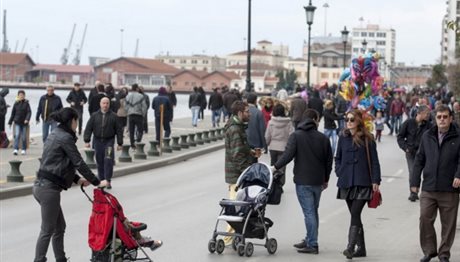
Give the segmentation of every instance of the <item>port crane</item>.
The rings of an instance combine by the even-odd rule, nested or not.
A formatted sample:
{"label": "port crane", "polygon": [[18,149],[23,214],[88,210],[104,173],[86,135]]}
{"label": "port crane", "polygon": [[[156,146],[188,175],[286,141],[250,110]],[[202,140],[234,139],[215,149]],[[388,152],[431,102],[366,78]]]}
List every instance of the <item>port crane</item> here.
{"label": "port crane", "polygon": [[73,64],[75,65],[79,65],[81,60],[81,54],[83,47],[85,39],[87,29],[87,25],[86,23],[82,39],[80,44],[77,48],[75,56],[73,60]]}
{"label": "port crane", "polygon": [[72,32],[67,48],[64,48],[64,49],[63,53],[61,57],[61,61],[62,65],[66,65],[68,62],[69,55],[70,49],[73,39],[75,31],[76,25],[77,24],[74,24]]}

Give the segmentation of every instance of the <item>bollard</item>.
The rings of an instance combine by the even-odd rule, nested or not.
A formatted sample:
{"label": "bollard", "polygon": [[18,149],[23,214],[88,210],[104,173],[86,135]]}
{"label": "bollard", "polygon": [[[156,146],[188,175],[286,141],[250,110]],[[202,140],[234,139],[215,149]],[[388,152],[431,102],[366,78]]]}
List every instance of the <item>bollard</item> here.
{"label": "bollard", "polygon": [[150,145],[151,145],[150,149],[147,154],[150,156],[160,156],[160,152],[158,151],[157,147],[159,144],[159,142],[157,141],[150,141]]}
{"label": "bollard", "polygon": [[192,133],[190,134],[189,135],[189,142],[188,142],[191,147],[193,147],[197,146],[197,142],[196,144],[194,137],[195,139],[195,135],[196,134]]}
{"label": "bollard", "polygon": [[224,140],[224,129],[222,128],[218,128],[217,130],[218,138],[222,140],[223,138]]}
{"label": "bollard", "polygon": [[186,135],[180,135],[181,139],[181,143],[180,144],[181,148],[187,149],[189,148],[189,144],[187,143],[187,139],[188,135],[184,134]]}
{"label": "bollard", "polygon": [[13,161],[9,161],[11,167],[11,171],[7,176],[7,182],[24,182],[24,177],[20,172],[20,166],[22,163],[22,161],[16,160],[11,160]]}
{"label": "bollard", "polygon": [[209,137],[209,131],[203,131],[203,141],[206,143],[210,143],[211,141],[211,139]]}
{"label": "bollard", "polygon": [[203,133],[201,132],[197,132],[196,135],[197,136],[196,143],[199,145],[203,145],[204,143],[204,142],[202,138]]}
{"label": "bollard", "polygon": [[164,138],[163,141],[163,145],[162,152],[167,153],[172,153],[173,151],[173,150],[170,145],[170,140],[172,139],[168,138]]}
{"label": "bollard", "polygon": [[122,150],[121,154],[119,158],[119,162],[132,162],[132,159],[129,153],[129,151],[131,147],[130,145],[122,145]]}
{"label": "bollard", "polygon": [[84,151],[86,156],[86,160],[85,161],[88,167],[92,169],[97,168],[97,163],[94,161],[94,157],[95,153],[94,149],[87,149],[85,150]]}
{"label": "bollard", "polygon": [[179,145],[179,141],[180,137],[174,136],[172,138],[173,142],[172,143],[172,149],[175,150],[181,150],[181,146]]}
{"label": "bollard", "polygon": [[210,131],[210,140],[212,141],[216,141],[218,140],[216,136],[216,131],[217,130],[213,129],[211,130]]}
{"label": "bollard", "polygon": [[145,154],[144,149],[145,143],[138,143],[134,144],[136,145],[136,151],[134,155],[134,159],[147,159],[147,155]]}

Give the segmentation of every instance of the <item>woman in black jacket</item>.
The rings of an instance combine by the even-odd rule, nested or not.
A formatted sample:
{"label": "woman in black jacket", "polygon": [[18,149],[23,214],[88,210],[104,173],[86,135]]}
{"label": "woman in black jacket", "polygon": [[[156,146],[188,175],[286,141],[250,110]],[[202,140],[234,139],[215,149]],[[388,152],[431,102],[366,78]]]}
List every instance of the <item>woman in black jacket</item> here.
{"label": "woman in black jacket", "polygon": [[[73,182],[83,186],[93,185],[103,187],[107,186],[107,180],[100,181],[92,172],[83,160],[76,145],[77,138],[75,133],[78,123],[78,112],[71,108],[65,108],[50,115],[50,118],[59,123],[58,127],[49,136],[45,142],[40,167],[33,188],[33,195],[41,207],[41,229],[36,246],[34,262],[43,262],[47,261],[46,255],[51,238],[55,257],[57,262],[62,262],[67,261],[64,250],[64,234],[66,225],[63,213],[60,204],[60,195],[61,191],[70,188]],[[76,174],[76,169],[84,177],[83,178]]]}
{"label": "woman in black jacket", "polygon": [[7,124],[11,127],[14,121],[14,149],[13,154],[17,156],[19,148],[19,144],[20,138],[22,145],[22,155],[26,154],[27,144],[27,137],[26,133],[29,123],[31,116],[31,110],[29,102],[25,98],[25,90],[19,90],[17,100],[13,106],[10,118]]}
{"label": "woman in black jacket", "polygon": [[343,117],[339,116],[335,113],[335,108],[334,103],[330,100],[326,100],[324,104],[324,115],[323,113],[324,119],[324,135],[328,137],[331,141],[332,153],[335,154],[335,150],[337,142],[337,126],[335,121],[343,119]]}
{"label": "woman in black jacket", "polygon": [[[380,172],[380,166],[376,148],[376,144],[372,135],[365,126],[362,114],[360,110],[354,109],[346,114],[345,122],[346,126],[339,138],[335,162],[335,171],[338,178],[337,184],[338,188],[337,199],[345,199],[351,216],[351,221],[349,231],[347,248],[342,252],[349,260],[353,257],[365,257],[366,253],[363,227],[361,219],[361,214],[365,205],[372,197],[373,191],[378,191],[381,179]],[[369,164],[367,151],[369,151],[370,165]],[[355,252],[355,245],[358,246]]]}

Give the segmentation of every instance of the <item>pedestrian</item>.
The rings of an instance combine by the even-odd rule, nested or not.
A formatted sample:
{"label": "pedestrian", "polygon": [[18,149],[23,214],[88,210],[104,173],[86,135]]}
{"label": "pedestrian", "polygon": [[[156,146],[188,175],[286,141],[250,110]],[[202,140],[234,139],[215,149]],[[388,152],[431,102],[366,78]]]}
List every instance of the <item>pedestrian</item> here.
{"label": "pedestrian", "polygon": [[337,125],[335,121],[341,120],[343,117],[338,116],[335,112],[335,108],[334,103],[330,100],[326,99],[324,105],[324,134],[327,138],[331,140],[332,153],[334,154],[335,152],[337,141]]}
{"label": "pedestrian", "polygon": [[212,124],[213,128],[221,126],[220,125],[220,118],[222,110],[223,104],[223,98],[220,91],[220,88],[214,88],[212,93],[209,99],[208,109],[210,109],[212,113],[211,117],[212,121]]}
{"label": "pedestrian", "polygon": [[145,91],[143,86],[139,86],[139,93],[143,95],[145,99],[144,100],[147,106],[147,109],[144,116],[143,123],[143,129],[144,133],[148,133],[148,109],[150,106],[150,99],[148,95]]}
{"label": "pedestrian", "polygon": [[96,87],[97,93],[94,93],[88,103],[88,107],[90,115],[90,116],[94,113],[100,110],[100,102],[102,98],[107,96],[105,92],[105,86],[101,83]]}
{"label": "pedestrian", "polygon": [[[450,250],[454,243],[455,237],[459,203],[460,183],[460,132],[459,128],[452,124],[453,120],[452,111],[445,105],[440,105],[435,111],[436,125],[432,127],[422,135],[421,142],[415,158],[411,183],[411,188],[413,192],[418,190],[422,182],[422,191],[420,197],[420,243],[424,256],[420,261],[427,262],[437,256],[441,262],[448,262],[450,258]],[[437,236],[434,225],[438,211],[441,218],[441,241],[438,250],[437,243]],[[423,181],[420,177],[423,171]]]}
{"label": "pedestrian", "polygon": [[282,101],[286,101],[288,97],[288,93],[287,93],[286,89],[282,88],[277,92],[276,97],[277,99]]}
{"label": "pedestrian", "polygon": [[119,104],[117,103],[116,92],[115,94],[115,89],[112,84],[113,83],[107,83],[104,90],[105,92],[106,97],[108,97],[110,101],[110,110],[111,110],[116,113],[118,110]]}
{"label": "pedestrian", "polygon": [[36,117],[36,123],[39,124],[41,118],[43,122],[42,125],[42,134],[43,144],[47,138],[49,133],[53,131],[57,127],[57,123],[49,117],[51,113],[58,111],[63,108],[61,98],[54,94],[54,87],[49,85],[46,89],[47,93],[40,98],[37,110]]}
{"label": "pedestrian", "polygon": [[117,115],[122,127],[123,133],[124,134],[125,133],[125,129],[127,125],[127,120],[126,101],[126,97],[128,94],[128,88],[124,87],[123,86],[119,92],[118,91],[117,98],[117,102],[119,106],[118,105]]}
{"label": "pedestrian", "polygon": [[12,110],[8,124],[11,127],[14,122],[14,137],[13,154],[16,155],[18,154],[19,147],[19,143],[21,140],[22,148],[21,154],[25,156],[28,142],[27,139],[27,130],[29,127],[29,123],[31,116],[31,110],[29,102],[25,97],[25,90],[19,90],[17,94],[17,100],[13,106]]}
{"label": "pedestrian", "polygon": [[[312,96],[309,98],[308,103],[308,108],[316,110],[320,115],[320,120],[322,117],[322,115],[324,110],[323,105],[323,101],[321,100],[319,91],[316,89],[312,92]],[[327,83],[326,84],[327,86]]]}
{"label": "pedestrian", "polygon": [[[241,173],[253,163],[250,159],[261,156],[257,152],[249,147],[245,130],[249,120],[249,107],[247,103],[241,101],[237,101],[232,106],[232,116],[226,124],[224,128],[225,142],[225,181],[228,185],[229,197],[230,200],[236,200],[236,184]],[[232,237],[224,237],[224,241],[227,246],[232,243]],[[226,230],[229,232],[235,232],[229,225]]]}
{"label": "pedestrian", "polygon": [[155,122],[155,127],[156,141],[160,141],[161,116],[161,106],[163,106],[163,128],[165,132],[163,137],[169,138],[171,134],[171,129],[170,124],[172,116],[173,107],[169,99],[167,91],[165,87],[160,87],[159,90],[158,95],[153,99],[152,104],[152,109],[154,110]]}
{"label": "pedestrian", "polygon": [[341,134],[340,133],[343,129],[345,127],[344,116],[347,110],[348,104],[348,102],[338,93],[336,96],[335,100],[336,110],[336,114],[342,119],[338,120],[338,125],[337,134]]}
{"label": "pedestrian", "polygon": [[114,154],[115,148],[114,149],[115,137],[117,138],[117,150],[121,150],[123,143],[123,135],[121,123],[118,120],[117,116],[110,108],[110,99],[107,97],[103,97],[100,102],[100,110],[92,114],[86,126],[84,134],[84,140],[86,148],[90,148],[91,137],[93,137],[93,148],[95,151],[96,163],[97,161],[98,176],[100,180],[108,180],[107,188],[111,190],[111,179],[113,175],[113,169],[115,158]]}
{"label": "pedestrian", "polygon": [[199,114],[199,119],[204,120],[204,109],[206,109],[207,105],[206,93],[205,92],[203,88],[203,87],[200,86],[198,89],[198,91],[201,97],[201,104]]}
{"label": "pedestrian", "polygon": [[260,99],[259,104],[260,104],[262,109],[261,110],[262,113],[264,118],[265,127],[267,127],[268,123],[271,118],[272,113],[274,104],[274,100],[270,97],[262,97],[264,98]]}
{"label": "pedestrian", "polygon": [[[431,128],[431,123],[429,122],[430,114],[430,110],[428,106],[424,105],[419,105],[417,111],[415,118],[409,118],[403,123],[399,133],[397,137],[397,141],[399,146],[405,153],[408,169],[409,190],[410,188],[410,181],[412,180],[413,172],[413,167],[417,151],[418,151],[421,140],[423,133]],[[414,191],[410,190],[410,194],[408,198],[412,203],[419,199],[418,191]]]}
{"label": "pedestrian", "polygon": [[289,136],[286,148],[280,159],[275,163],[274,168],[279,169],[285,166],[294,158],[294,181],[296,188],[296,194],[301,208],[303,212],[306,231],[306,236],[301,242],[293,245],[299,253],[319,254],[318,238],[319,218],[318,210],[322,191],[327,188],[332,168],[333,157],[330,142],[327,137],[317,130],[319,123],[319,114],[315,110],[309,109],[304,112],[304,120],[298,125],[296,131]]}
{"label": "pedestrian", "polygon": [[70,104],[71,108],[75,109],[79,114],[78,136],[79,135],[81,135],[83,127],[82,128],[83,114],[83,108],[87,101],[87,98],[84,91],[81,88],[80,83],[74,83],[74,88],[69,93],[66,99],[66,101]]}
{"label": "pedestrian", "polygon": [[453,103],[453,111],[455,123],[458,125],[456,126],[460,128],[460,102],[458,101],[457,101]]}
{"label": "pedestrian", "polygon": [[[264,117],[261,111],[257,107],[257,94],[250,92],[247,96],[247,102],[249,106],[250,118],[249,116],[248,126],[246,130],[247,137],[249,145],[251,149],[268,151],[267,145],[265,139],[265,122]],[[253,159],[254,163],[258,159]]]}
{"label": "pedestrian", "polygon": [[291,121],[292,119],[292,124],[294,128],[295,129],[300,122],[302,118],[302,116],[304,112],[307,108],[307,103],[301,96],[302,91],[301,87],[297,87],[295,91],[296,92],[291,101],[290,111]]}
{"label": "pedestrian", "polygon": [[8,94],[9,92],[9,88],[3,88],[0,92],[0,133],[3,132],[5,132],[5,123],[7,110],[9,106],[6,102],[5,98]]}
{"label": "pedestrian", "polygon": [[131,148],[136,149],[135,142],[142,142],[143,132],[143,121],[145,115],[147,111],[147,106],[145,102],[145,97],[139,92],[139,88],[138,84],[133,84],[130,92],[127,96],[125,102],[126,102],[125,106],[127,111],[129,128],[130,142]]}
{"label": "pedestrian", "polygon": [[172,106],[171,117],[171,122],[169,123],[172,123],[174,116],[174,109],[176,108],[177,104],[177,99],[176,94],[173,90],[171,85],[168,85],[168,95],[170,102]]}
{"label": "pedestrian", "polygon": [[[88,109],[90,117],[91,115],[91,114],[97,111],[96,108],[92,108],[93,103],[92,102],[93,98],[99,93],[98,88],[98,86],[102,83],[99,81],[95,81],[95,85],[94,88],[91,89],[88,98]],[[95,104],[99,105],[100,99]]]}
{"label": "pedestrian", "polygon": [[[269,150],[270,156],[270,165],[272,166],[278,161],[285,150],[289,136],[294,130],[293,126],[289,123],[291,122],[290,118],[286,116],[286,109],[282,104],[278,104],[274,106],[271,119],[268,123],[267,128],[265,132],[265,139]],[[280,169],[283,175],[280,179],[281,186],[285,184],[285,166]]]}
{"label": "pedestrian", "polygon": [[[34,262],[43,262],[47,261],[46,255],[51,238],[56,262],[63,262],[68,261],[64,249],[64,234],[66,225],[60,202],[61,198],[60,194],[62,190],[66,190],[71,187],[72,182],[82,186],[87,186],[91,184],[102,187],[107,185],[107,181],[100,181],[92,172],[82,158],[76,145],[77,138],[75,133],[78,125],[78,112],[71,108],[64,108],[51,114],[50,117],[59,124],[55,131],[49,135],[49,139],[45,141],[39,169],[37,173],[37,178],[34,183],[33,190],[33,194],[35,198],[40,205],[41,213],[41,228],[36,245]],[[84,178],[76,174],[77,169]]]}
{"label": "pedestrian", "polygon": [[399,95],[395,95],[395,99],[392,102],[390,106],[391,127],[390,134],[392,136],[394,131],[396,135],[398,135],[402,121],[403,114],[405,111],[405,104],[401,99]]}
{"label": "pedestrian", "polygon": [[376,114],[376,116],[374,120],[375,129],[376,131],[375,140],[379,142],[380,143],[383,130],[384,130],[385,120],[384,120],[382,111],[377,111]]}
{"label": "pedestrian", "polygon": [[232,106],[235,101],[239,100],[237,93],[238,92],[234,89],[231,89],[223,94],[224,112],[224,121],[231,118],[232,110]]}
{"label": "pedestrian", "polygon": [[202,100],[201,102],[202,97],[199,92],[198,89],[199,88],[195,86],[194,88],[193,86],[193,92],[190,94],[189,99],[189,109],[191,109],[192,115],[192,125],[193,127],[197,127],[198,120],[200,111],[202,104]]}
{"label": "pedestrian", "polygon": [[351,219],[348,236],[348,243],[347,248],[343,251],[343,255],[350,259],[354,257],[364,257],[367,255],[364,238],[364,228],[361,220],[361,216],[364,206],[372,197],[373,191],[378,191],[381,179],[380,166],[375,142],[372,135],[365,126],[362,114],[360,110],[355,109],[347,112],[345,120],[346,126],[339,138],[335,161],[335,171],[338,178],[337,184],[338,188],[337,198],[345,200],[351,216]]}

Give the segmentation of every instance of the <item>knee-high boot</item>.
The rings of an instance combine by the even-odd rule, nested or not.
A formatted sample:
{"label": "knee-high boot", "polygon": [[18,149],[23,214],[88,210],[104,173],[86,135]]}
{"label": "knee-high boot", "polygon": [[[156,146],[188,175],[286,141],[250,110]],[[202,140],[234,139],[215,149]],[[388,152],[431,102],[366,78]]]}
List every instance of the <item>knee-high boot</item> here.
{"label": "knee-high boot", "polygon": [[366,257],[367,253],[366,252],[365,242],[364,235],[364,230],[362,226],[359,229],[358,233],[357,242],[357,248],[355,252],[353,253],[353,257]]}
{"label": "knee-high boot", "polygon": [[359,228],[358,226],[350,226],[349,230],[348,239],[348,243],[347,248],[343,251],[343,255],[347,257],[345,258],[352,259],[353,257],[353,255],[355,251],[355,247],[357,243],[357,240]]}

